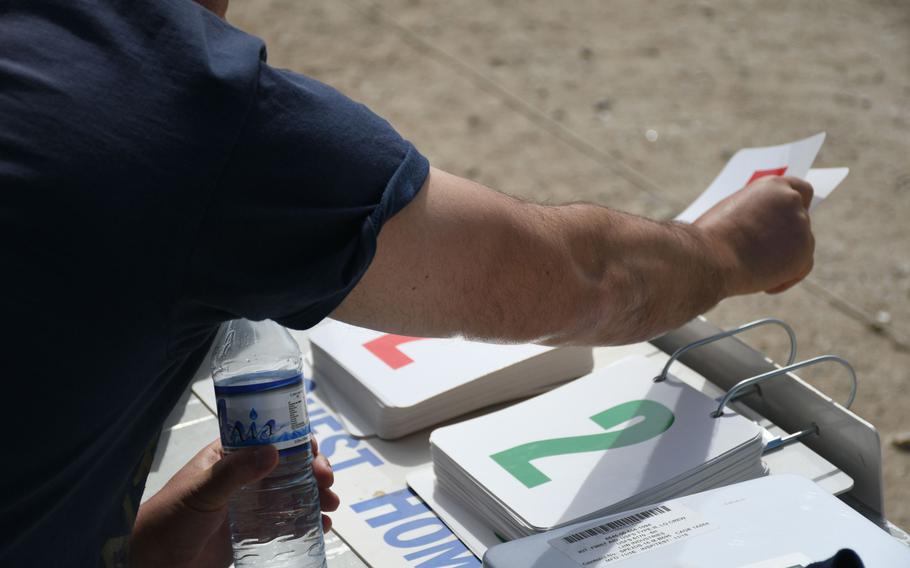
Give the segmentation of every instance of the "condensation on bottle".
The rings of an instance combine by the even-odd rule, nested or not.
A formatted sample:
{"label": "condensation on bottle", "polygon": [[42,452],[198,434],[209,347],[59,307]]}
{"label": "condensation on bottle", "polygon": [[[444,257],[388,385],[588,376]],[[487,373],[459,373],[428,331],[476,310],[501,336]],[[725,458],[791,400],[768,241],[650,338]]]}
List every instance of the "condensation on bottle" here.
{"label": "condensation on bottle", "polygon": [[261,444],[274,444],[279,451],[279,464],[268,476],[239,490],[229,502],[229,519],[235,568],[325,568],[326,564],[318,489],[312,468],[313,457],[299,347],[286,329],[272,321],[233,320],[223,325],[216,339],[212,366],[222,444],[226,453]]}

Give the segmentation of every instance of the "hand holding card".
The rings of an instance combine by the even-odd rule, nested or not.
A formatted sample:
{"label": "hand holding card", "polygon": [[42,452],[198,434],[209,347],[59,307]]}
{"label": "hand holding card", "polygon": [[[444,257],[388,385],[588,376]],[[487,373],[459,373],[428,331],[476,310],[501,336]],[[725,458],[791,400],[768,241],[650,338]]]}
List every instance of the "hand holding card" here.
{"label": "hand holding card", "polygon": [[732,295],[763,291],[779,294],[807,276],[813,265],[814,238],[810,230],[808,213],[833,191],[849,172],[848,168],[809,169],[826,137],[824,132],[805,139],[778,146],[742,149],[733,156],[706,190],[688,207],[676,217],[677,221],[692,223],[704,229],[720,258],[721,271],[730,283],[728,292]]}
{"label": "hand holding card", "polygon": [[783,291],[800,281],[810,272],[813,264],[814,244],[808,213],[813,194],[811,186],[805,181],[792,177],[765,176],[749,185],[746,191],[735,192],[718,203],[697,219],[694,225],[702,230],[710,254],[716,255],[723,279],[727,284],[726,295],[738,295],[764,291],[774,293]]}
{"label": "hand holding card", "polygon": [[815,188],[815,198],[810,206],[813,207],[830,194],[849,172],[848,168],[814,169],[810,168],[825,139],[825,133],[820,133],[805,139],[777,146],[741,149],[731,158],[708,188],[688,207],[676,217],[676,221],[692,222],[722,200],[759,179],[769,176],[792,176],[808,180]]}

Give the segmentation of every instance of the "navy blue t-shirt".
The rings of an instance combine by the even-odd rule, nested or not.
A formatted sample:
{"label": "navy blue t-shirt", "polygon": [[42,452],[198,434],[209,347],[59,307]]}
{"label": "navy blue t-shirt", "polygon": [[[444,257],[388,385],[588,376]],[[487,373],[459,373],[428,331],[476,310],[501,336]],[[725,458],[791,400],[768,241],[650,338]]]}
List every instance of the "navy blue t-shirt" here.
{"label": "navy blue t-shirt", "polygon": [[0,309],[3,319],[0,499],[0,566],[115,565],[121,561],[158,430],[203,357],[219,323],[231,318],[273,319],[293,328],[308,328],[330,313],[356,284],[373,257],[379,228],[417,194],[428,173],[427,161],[385,121],[322,83],[266,65],[263,42],[228,25],[190,0],[7,0],[0,2]]}

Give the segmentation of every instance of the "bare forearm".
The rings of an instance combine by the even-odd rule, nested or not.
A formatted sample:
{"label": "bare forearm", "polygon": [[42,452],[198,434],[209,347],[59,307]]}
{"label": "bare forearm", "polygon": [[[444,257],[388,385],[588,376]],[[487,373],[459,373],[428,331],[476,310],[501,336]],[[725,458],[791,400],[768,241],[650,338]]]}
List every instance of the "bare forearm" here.
{"label": "bare forearm", "polygon": [[579,204],[555,207],[524,203],[436,170],[419,196],[382,230],[377,256],[363,281],[334,315],[344,321],[397,333],[421,336],[461,335],[490,341],[593,344],[625,343],[648,338],[687,321],[719,300],[721,287],[715,264],[696,228],[650,221],[593,205]]}
{"label": "bare forearm", "polygon": [[579,204],[549,209],[546,214],[556,218],[550,225],[566,251],[565,267],[576,274],[574,293],[555,297],[554,301],[565,315],[554,335],[543,339],[546,343],[619,344],[648,339],[682,324],[713,306],[723,297],[725,289],[723,262],[712,244],[696,226],[673,223],[661,223],[593,205]]}

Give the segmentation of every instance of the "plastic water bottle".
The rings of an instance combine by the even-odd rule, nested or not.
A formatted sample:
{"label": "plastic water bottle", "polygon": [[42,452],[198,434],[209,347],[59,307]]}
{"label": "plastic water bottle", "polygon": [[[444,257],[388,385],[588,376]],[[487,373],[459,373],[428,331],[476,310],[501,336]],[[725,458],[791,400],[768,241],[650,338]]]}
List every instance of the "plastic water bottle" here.
{"label": "plastic water bottle", "polygon": [[213,371],[222,444],[226,452],[262,444],[274,444],[279,451],[279,464],[266,478],[244,487],[234,495],[229,505],[229,519],[235,568],[326,568],[318,489],[312,469],[312,452],[299,349],[295,341],[283,327],[272,321],[233,320],[223,325],[215,344]]}

